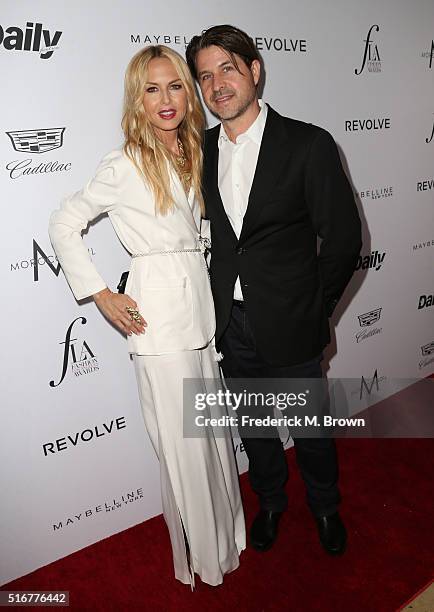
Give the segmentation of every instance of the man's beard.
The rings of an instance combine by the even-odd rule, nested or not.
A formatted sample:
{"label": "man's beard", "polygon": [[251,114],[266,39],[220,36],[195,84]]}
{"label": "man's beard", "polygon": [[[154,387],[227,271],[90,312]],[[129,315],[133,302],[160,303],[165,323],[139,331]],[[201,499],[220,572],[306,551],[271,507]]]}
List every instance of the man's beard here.
{"label": "man's beard", "polygon": [[231,121],[236,119],[243,115],[255,99],[257,91],[253,90],[251,95],[246,99],[240,101],[238,107],[234,109],[222,109],[221,113],[214,109],[210,109],[220,120],[225,121]]}

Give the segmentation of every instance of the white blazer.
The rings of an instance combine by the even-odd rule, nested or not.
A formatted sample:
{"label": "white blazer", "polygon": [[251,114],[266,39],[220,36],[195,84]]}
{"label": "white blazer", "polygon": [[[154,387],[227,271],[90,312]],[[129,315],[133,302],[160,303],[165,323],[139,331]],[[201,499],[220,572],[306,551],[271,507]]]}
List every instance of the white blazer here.
{"label": "white blazer", "polygon": [[[192,190],[187,198],[176,172],[170,168],[171,189],[176,203],[174,210],[165,216],[155,214],[155,198],[134,165],[122,150],[114,150],[103,158],[93,179],[80,191],[62,201],[60,209],[52,213],[49,224],[49,235],[60,264],[77,301],[92,295],[107,287],[92,261],[81,236],[88,223],[102,213],[107,213],[119,239],[131,255],[155,253],[183,249],[196,249],[199,245],[200,210]],[[210,342],[215,332],[215,313],[205,259],[201,252],[183,252],[146,255],[133,258],[125,291],[138,303],[138,309],[148,324],[145,334],[128,336],[128,349],[130,353],[145,354],[157,354],[202,348]]]}

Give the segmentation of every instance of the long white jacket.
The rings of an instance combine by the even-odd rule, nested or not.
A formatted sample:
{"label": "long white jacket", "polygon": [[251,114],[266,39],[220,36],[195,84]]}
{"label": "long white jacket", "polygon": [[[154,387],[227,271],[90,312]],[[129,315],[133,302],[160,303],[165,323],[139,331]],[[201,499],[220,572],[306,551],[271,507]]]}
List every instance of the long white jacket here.
{"label": "long white jacket", "polygon": [[170,170],[171,188],[177,206],[164,217],[155,213],[155,199],[134,165],[122,150],[114,150],[103,158],[93,179],[80,191],[62,201],[60,209],[53,212],[50,218],[49,233],[55,252],[72,291],[77,300],[93,295],[107,286],[94,265],[81,236],[88,223],[102,213],[107,213],[119,239],[131,255],[152,254],[132,258],[130,270],[125,292],[138,303],[138,309],[148,324],[145,334],[128,336],[129,353],[156,354],[201,348],[210,342],[215,332],[215,314],[205,259],[201,252],[166,253],[172,251],[198,248],[200,211],[192,190],[187,198],[176,172]]}

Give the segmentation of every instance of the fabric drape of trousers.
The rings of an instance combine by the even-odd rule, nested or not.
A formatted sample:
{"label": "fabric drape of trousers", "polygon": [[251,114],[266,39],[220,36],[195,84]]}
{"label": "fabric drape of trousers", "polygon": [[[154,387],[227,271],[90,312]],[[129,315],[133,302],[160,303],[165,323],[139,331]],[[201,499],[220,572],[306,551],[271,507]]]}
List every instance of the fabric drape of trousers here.
{"label": "fabric drape of trousers", "polygon": [[[225,378],[322,378],[321,364],[322,354],[310,361],[290,366],[272,366],[266,363],[257,352],[255,340],[249,322],[247,308],[234,302],[230,322],[221,339],[219,347],[223,355],[221,365]],[[330,438],[302,438],[294,437],[294,443],[297,463],[306,487],[308,505],[314,516],[325,516],[336,512],[340,498],[338,486],[338,467],[336,450],[334,440]],[[249,460],[249,477],[252,488],[259,497],[261,509],[277,511],[285,511],[288,501],[284,488],[288,477],[288,470],[283,445],[280,438],[265,437],[261,438],[243,437],[241,432],[242,441]]]}

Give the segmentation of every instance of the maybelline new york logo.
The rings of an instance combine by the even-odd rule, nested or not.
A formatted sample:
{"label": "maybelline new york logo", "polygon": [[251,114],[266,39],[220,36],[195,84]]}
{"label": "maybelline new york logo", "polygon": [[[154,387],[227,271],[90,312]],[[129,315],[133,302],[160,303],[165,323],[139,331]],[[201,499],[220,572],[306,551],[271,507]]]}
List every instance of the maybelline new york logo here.
{"label": "maybelline new york logo", "polygon": [[412,250],[415,251],[420,251],[430,247],[434,247],[434,239],[430,239],[428,240],[419,242],[412,245]]}
{"label": "maybelline new york logo", "polygon": [[48,29],[44,29],[43,24],[39,23],[27,22],[25,29],[16,26],[4,27],[0,25],[0,45],[7,51],[21,51],[38,53],[41,59],[47,59],[51,58],[58,45],[62,32],[58,30],[51,34]]}
{"label": "maybelline new york logo", "polygon": [[73,326],[79,320],[83,326],[87,323],[86,317],[77,317],[69,326],[66,333],[65,340],[59,343],[61,346],[64,345],[62,370],[60,379],[56,384],[54,380],[49,381],[50,388],[58,387],[64,380],[69,368],[69,360],[71,356],[71,371],[76,377],[95,372],[99,370],[98,360],[86,340],[80,340],[78,344],[74,344],[79,340],[76,338],[71,338]]}
{"label": "maybelline new york logo", "polygon": [[423,346],[421,346],[421,351],[423,358],[419,363],[419,369],[426,367],[432,363],[434,363],[434,341],[433,341]]}
{"label": "maybelline new york logo", "polygon": [[358,316],[359,325],[362,329],[355,334],[355,336],[357,343],[361,342],[361,341],[378,334],[382,332],[382,328],[376,327],[371,327],[380,320],[382,308],[377,308]]}
{"label": "maybelline new york logo", "polygon": [[98,504],[85,509],[75,510],[71,512],[63,518],[52,524],[53,532],[58,531],[75,524],[82,523],[87,519],[95,517],[100,513],[111,512],[127,507],[132,503],[137,502],[144,498],[144,492],[142,487],[137,488],[126,492],[110,500],[102,501]]}
{"label": "maybelline new york logo", "polygon": [[[6,133],[10,140],[15,151],[19,153],[36,154],[43,154],[53,150],[63,147],[63,137],[66,127],[60,127],[58,128],[51,128],[7,131]],[[16,179],[26,175],[45,174],[55,172],[69,171],[71,168],[71,163],[61,163],[57,161],[40,162],[32,167],[32,157],[20,160],[14,160],[5,165],[11,179]]]}
{"label": "maybelline new york logo", "polygon": [[383,186],[385,187],[380,187],[365,189],[360,191],[359,196],[361,200],[368,199],[376,200],[381,199],[388,198],[393,196],[393,186]]}
{"label": "maybelline new york logo", "polygon": [[377,44],[373,40],[375,33],[379,33],[379,26],[375,24],[370,27],[366,39],[363,40],[365,44],[363,54],[361,66],[360,68],[354,71],[356,75],[361,75],[366,68],[370,72],[376,73],[381,72],[381,60]]}

